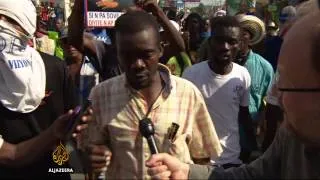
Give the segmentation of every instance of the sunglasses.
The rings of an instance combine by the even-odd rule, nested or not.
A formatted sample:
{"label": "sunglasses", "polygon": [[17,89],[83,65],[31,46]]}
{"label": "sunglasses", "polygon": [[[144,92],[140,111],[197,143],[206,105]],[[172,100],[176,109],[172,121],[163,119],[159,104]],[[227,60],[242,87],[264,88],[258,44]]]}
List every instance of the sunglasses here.
{"label": "sunglasses", "polygon": [[320,92],[320,88],[278,88],[279,91],[284,92],[310,92],[308,93],[316,92]]}
{"label": "sunglasses", "polygon": [[[278,88],[277,87],[278,91],[283,92],[290,92],[305,93],[318,93],[320,92],[320,88]],[[278,82],[280,81],[279,77],[280,77],[278,73],[280,72],[276,71],[278,72],[275,75],[275,81]]]}

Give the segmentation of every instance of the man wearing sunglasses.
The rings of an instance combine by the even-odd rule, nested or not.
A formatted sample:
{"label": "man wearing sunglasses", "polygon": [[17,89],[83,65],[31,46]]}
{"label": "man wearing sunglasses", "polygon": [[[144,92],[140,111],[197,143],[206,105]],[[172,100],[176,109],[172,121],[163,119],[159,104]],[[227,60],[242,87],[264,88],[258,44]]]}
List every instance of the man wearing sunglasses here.
{"label": "man wearing sunglasses", "polygon": [[257,178],[284,179],[320,179],[320,133],[319,129],[320,125],[320,64],[319,60],[320,54],[319,50],[320,46],[320,11],[312,11],[304,18],[296,22],[286,36],[282,47],[278,66],[280,74],[277,88],[281,91],[279,99],[284,112],[284,121],[274,141],[267,151],[258,159],[250,164],[224,171],[222,169],[196,165],[191,165],[183,164],[165,154],[154,155],[146,164],[150,167],[149,172],[153,178],[165,178],[169,170],[170,179],[240,179],[259,179]]}

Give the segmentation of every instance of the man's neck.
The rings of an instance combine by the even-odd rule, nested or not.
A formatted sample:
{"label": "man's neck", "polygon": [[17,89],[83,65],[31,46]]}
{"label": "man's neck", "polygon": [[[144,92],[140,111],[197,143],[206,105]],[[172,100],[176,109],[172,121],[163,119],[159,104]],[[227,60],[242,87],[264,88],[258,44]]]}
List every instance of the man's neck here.
{"label": "man's neck", "polygon": [[251,50],[252,49],[248,48],[244,51],[246,53],[243,53],[247,56],[248,56]]}
{"label": "man's neck", "polygon": [[221,75],[225,75],[229,74],[232,70],[233,66],[233,64],[231,61],[229,64],[223,65],[218,64],[213,61],[209,61],[208,63],[211,70],[217,74]]}
{"label": "man's neck", "polygon": [[248,59],[249,55],[251,49],[249,48],[246,50],[245,51],[243,54],[243,58],[241,62],[238,63],[242,66],[244,66]]}
{"label": "man's neck", "polygon": [[157,72],[155,76],[153,77],[151,85],[149,87],[139,90],[139,91],[144,97],[147,102],[148,106],[152,106],[152,105],[156,100],[159,96],[164,86],[164,84],[162,82],[161,75],[160,77],[160,72]]}

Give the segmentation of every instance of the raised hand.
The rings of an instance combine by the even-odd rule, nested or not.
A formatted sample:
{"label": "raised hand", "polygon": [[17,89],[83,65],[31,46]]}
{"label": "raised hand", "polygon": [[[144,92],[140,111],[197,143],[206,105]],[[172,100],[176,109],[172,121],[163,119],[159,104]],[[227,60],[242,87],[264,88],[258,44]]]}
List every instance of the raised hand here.
{"label": "raised hand", "polygon": [[110,9],[115,8],[119,6],[119,3],[113,0],[101,0],[97,2],[96,1],[96,5],[101,8],[104,9]]}

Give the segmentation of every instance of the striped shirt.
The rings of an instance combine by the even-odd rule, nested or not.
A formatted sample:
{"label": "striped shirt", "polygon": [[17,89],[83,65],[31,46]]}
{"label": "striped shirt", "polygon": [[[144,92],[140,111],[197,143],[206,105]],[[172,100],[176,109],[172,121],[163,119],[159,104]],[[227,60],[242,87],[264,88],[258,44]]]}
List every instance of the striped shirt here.
{"label": "striped shirt", "polygon": [[[107,176],[108,179],[149,179],[145,162],[151,156],[146,139],[142,137],[139,131],[139,120],[143,119],[148,109],[147,104],[142,95],[138,92],[129,87],[126,83],[126,76],[123,74],[106,81],[93,88],[90,97],[92,102],[95,120],[90,125],[88,130],[89,142],[95,144],[105,144],[110,148],[113,154],[110,166],[108,167]],[[192,159],[199,159],[219,156],[222,150],[213,124],[200,91],[190,82],[181,78],[171,75],[165,66],[159,64],[159,70],[161,77],[165,83],[164,89],[153,105],[148,116],[153,122],[155,129],[155,133],[154,137],[160,152],[167,152],[188,163],[193,163]],[[167,139],[168,129],[173,122],[179,124],[180,127],[173,141]]]}

